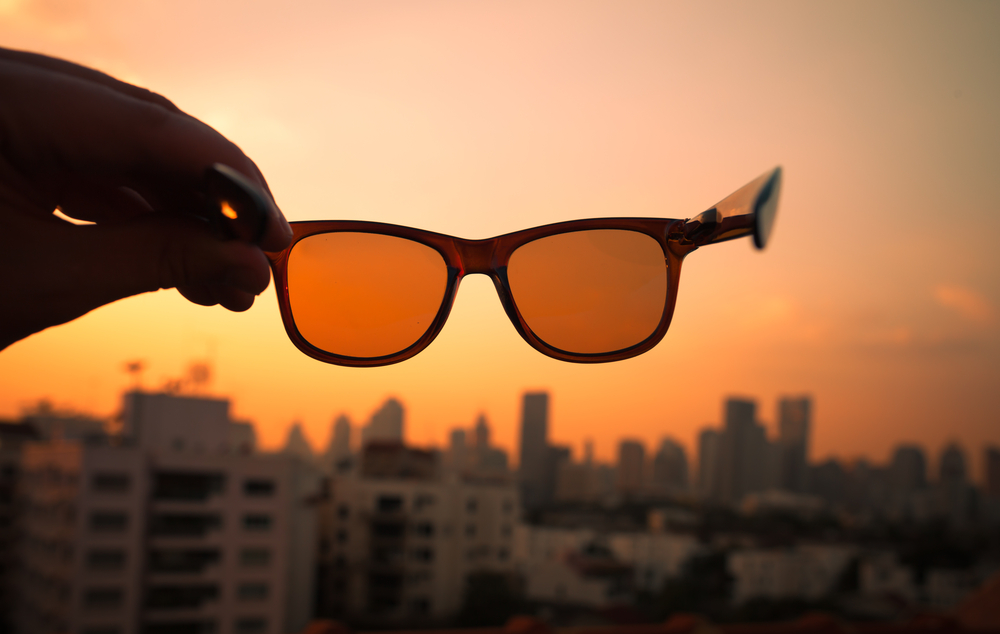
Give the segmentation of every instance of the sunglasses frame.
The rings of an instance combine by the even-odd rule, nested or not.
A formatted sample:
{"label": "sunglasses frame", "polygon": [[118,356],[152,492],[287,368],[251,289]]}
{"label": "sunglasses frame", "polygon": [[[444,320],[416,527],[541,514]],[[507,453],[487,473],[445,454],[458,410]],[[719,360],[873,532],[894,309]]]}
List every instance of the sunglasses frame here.
{"label": "sunglasses frame", "polygon": [[[757,248],[764,248],[772,225],[780,187],[781,169],[776,168],[744,186],[707,211],[687,220],[667,218],[602,218],[567,221],[522,230],[487,239],[466,239],[404,226],[368,221],[303,221],[290,223],[293,233],[292,241],[284,250],[267,254],[272,267],[282,320],[289,338],[301,352],[322,362],[351,367],[374,367],[398,363],[414,356],[426,348],[441,331],[450,313],[462,279],[468,274],[485,274],[492,280],[507,316],[523,339],[541,353],[559,360],[580,363],[599,363],[627,359],[648,351],[660,342],[668,329],[674,313],[682,263],[685,257],[699,247],[751,235]],[[378,234],[407,239],[428,246],[439,253],[447,266],[447,284],[441,305],[431,325],[416,342],[396,353],[377,357],[353,357],[331,353],[310,344],[296,327],[289,299],[287,259],[298,242],[310,236],[337,232],[354,232]],[[657,241],[663,251],[667,268],[667,293],[660,324],[646,339],[630,347],[606,353],[574,353],[551,346],[535,335],[522,316],[513,299],[507,275],[510,256],[521,246],[544,237],[594,229],[627,230],[645,234]]]}

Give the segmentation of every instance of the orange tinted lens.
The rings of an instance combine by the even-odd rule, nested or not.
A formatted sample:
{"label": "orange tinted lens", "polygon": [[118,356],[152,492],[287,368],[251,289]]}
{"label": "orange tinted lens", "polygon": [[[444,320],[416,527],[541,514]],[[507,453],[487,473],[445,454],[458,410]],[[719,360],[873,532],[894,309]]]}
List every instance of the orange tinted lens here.
{"label": "orange tinted lens", "polygon": [[370,233],[337,232],[309,236],[299,241],[290,252],[288,263],[288,288],[290,309],[297,329],[310,344],[329,353],[353,357],[381,357],[397,353],[414,344],[429,329],[443,302],[447,283],[447,267],[441,255],[430,247],[404,238]]}
{"label": "orange tinted lens", "polygon": [[524,320],[535,335],[549,345],[567,352],[583,354],[609,353],[637,345],[654,333],[664,313],[667,294],[667,267],[664,253],[655,238],[642,233],[625,230],[587,230],[544,237],[521,246],[511,255],[507,272],[513,299]]}

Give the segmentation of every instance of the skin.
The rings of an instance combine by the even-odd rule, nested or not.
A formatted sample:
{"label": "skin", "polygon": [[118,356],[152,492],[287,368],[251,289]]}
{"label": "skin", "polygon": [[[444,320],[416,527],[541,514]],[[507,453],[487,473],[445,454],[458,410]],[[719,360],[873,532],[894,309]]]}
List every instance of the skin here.
{"label": "skin", "polygon": [[[269,284],[270,270],[264,252],[281,250],[290,242],[291,230],[271,197],[264,178],[251,160],[233,143],[157,94],[72,63],[29,53],[0,48],[0,350],[38,331],[72,320],[104,304],[144,292],[175,287],[188,300],[201,305],[219,304],[232,311],[245,311]],[[207,166],[220,162],[239,171],[266,193],[271,206],[266,233],[257,245],[217,239],[206,223],[190,214],[198,208],[200,186]],[[68,216],[97,224],[77,226],[52,215],[57,208]]]}

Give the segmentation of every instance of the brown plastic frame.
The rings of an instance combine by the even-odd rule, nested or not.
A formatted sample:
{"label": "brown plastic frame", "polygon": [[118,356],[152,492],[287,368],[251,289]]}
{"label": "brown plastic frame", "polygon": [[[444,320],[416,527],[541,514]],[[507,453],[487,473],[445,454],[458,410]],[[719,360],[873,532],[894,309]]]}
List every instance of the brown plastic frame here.
{"label": "brown plastic frame", "polygon": [[[449,315],[462,278],[470,274],[484,274],[492,279],[506,313],[520,335],[539,352],[560,360],[581,363],[595,363],[622,360],[644,353],[659,343],[668,329],[674,310],[683,259],[699,247],[750,235],[758,248],[764,248],[773,222],[780,187],[781,169],[776,168],[744,186],[708,210],[688,220],[644,218],[604,218],[569,221],[537,227],[486,239],[471,240],[403,226],[363,221],[307,221],[291,223],[293,238],[289,246],[281,252],[268,254],[273,271],[281,315],[288,336],[298,349],[317,360],[342,366],[369,367],[388,365],[409,359],[427,347],[440,332]],[[288,255],[298,242],[305,237],[332,232],[363,232],[405,238],[433,248],[441,255],[447,265],[448,279],[443,301],[430,327],[414,344],[394,354],[377,357],[351,357],[327,352],[312,345],[302,336],[295,325],[289,301],[287,269]],[[651,335],[636,345],[609,353],[593,354],[574,353],[551,346],[535,335],[522,317],[512,297],[507,276],[508,259],[516,249],[534,240],[553,235],[592,229],[616,229],[636,231],[653,237],[663,250],[668,271],[668,291],[660,323]]]}

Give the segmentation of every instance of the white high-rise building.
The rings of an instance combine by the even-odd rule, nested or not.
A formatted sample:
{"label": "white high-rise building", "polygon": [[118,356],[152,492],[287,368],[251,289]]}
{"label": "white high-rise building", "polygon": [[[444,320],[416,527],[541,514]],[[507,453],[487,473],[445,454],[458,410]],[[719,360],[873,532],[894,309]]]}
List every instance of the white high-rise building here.
{"label": "white high-rise building", "polygon": [[310,502],[319,485],[313,469],[291,456],[243,454],[227,446],[228,401],[133,392],[126,395],[125,429],[128,434],[119,445],[72,442],[36,443],[23,450],[18,562],[10,580],[17,593],[13,616],[14,630],[26,634],[61,631],[83,634],[198,632],[218,634],[262,634],[300,631],[311,617],[317,520]]}

